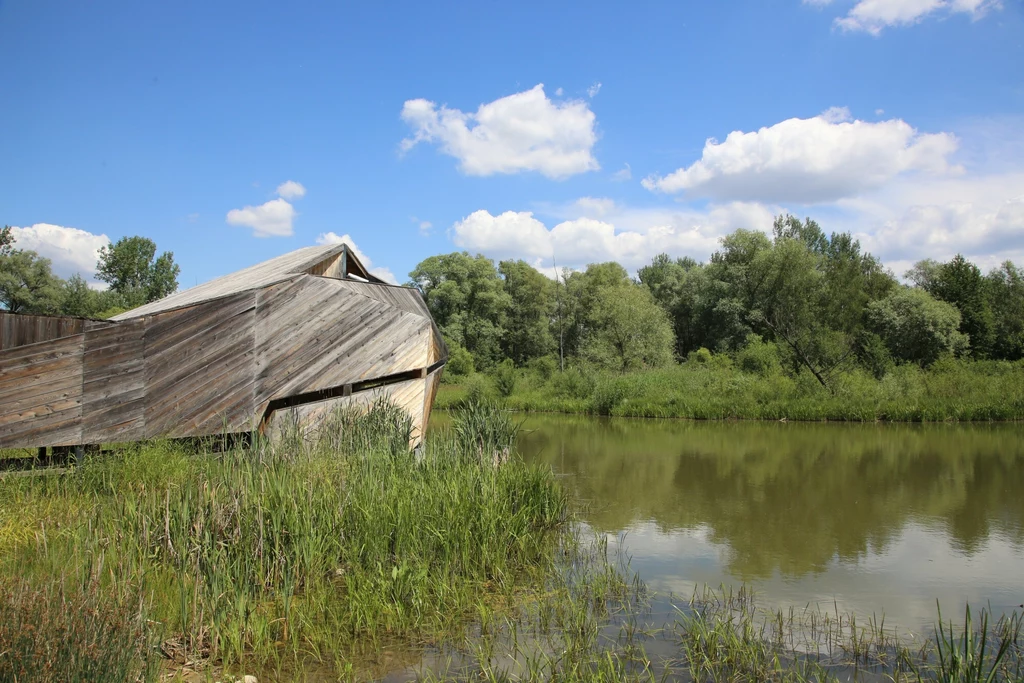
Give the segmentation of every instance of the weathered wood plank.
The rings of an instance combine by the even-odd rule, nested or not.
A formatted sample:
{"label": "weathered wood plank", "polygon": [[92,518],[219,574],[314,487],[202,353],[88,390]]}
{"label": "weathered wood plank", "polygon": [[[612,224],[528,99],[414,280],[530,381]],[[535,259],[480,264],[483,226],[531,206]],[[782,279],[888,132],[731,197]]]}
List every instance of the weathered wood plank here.
{"label": "weathered wood plank", "polygon": [[9,349],[53,340],[82,333],[86,322],[85,319],[60,316],[43,316],[37,315],[15,314],[0,310],[0,350]]}
{"label": "weathered wood plank", "polygon": [[145,321],[141,318],[114,324],[90,324],[86,329],[83,365],[83,443],[102,443],[117,440],[135,440],[145,438],[144,405],[145,401],[144,350]]}
{"label": "weathered wood plank", "polygon": [[307,276],[266,289],[258,296],[256,332],[258,361],[257,402],[262,403],[275,398],[339,386],[376,376],[394,374],[426,365],[427,346],[418,339],[430,326],[429,320],[407,313],[374,298],[355,295],[353,287],[373,287],[336,280]]}
{"label": "weathered wood plank", "polygon": [[[81,443],[82,360],[84,345],[84,333],[43,343],[0,352],[0,448],[66,445]],[[14,372],[6,365],[11,354],[17,356]],[[34,349],[29,353],[23,352],[29,348]]]}
{"label": "weathered wood plank", "polygon": [[255,292],[246,292],[200,306],[158,314],[146,319],[144,362],[145,386],[145,430],[147,437],[201,435],[247,428],[252,423],[254,410],[253,393],[255,356],[254,346]]}

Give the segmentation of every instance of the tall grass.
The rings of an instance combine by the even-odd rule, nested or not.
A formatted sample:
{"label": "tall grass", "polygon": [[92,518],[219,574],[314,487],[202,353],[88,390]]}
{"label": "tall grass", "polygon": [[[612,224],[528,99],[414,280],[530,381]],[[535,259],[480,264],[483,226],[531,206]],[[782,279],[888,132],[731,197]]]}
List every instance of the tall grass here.
{"label": "tall grass", "polygon": [[[567,517],[567,500],[548,471],[511,459],[497,466],[464,439],[445,436],[429,440],[422,454],[409,450],[409,419],[395,407],[381,403],[365,415],[339,412],[313,445],[297,438],[224,453],[191,453],[173,444],[148,445],[90,459],[67,475],[0,480],[0,529],[7,529],[8,542],[0,541],[0,572],[5,576],[22,576],[29,592],[79,576],[96,576],[98,596],[112,596],[136,586],[144,598],[133,618],[163,635],[163,652],[179,663],[208,663],[238,671],[299,668],[309,661],[343,670],[354,648],[401,639],[431,640],[459,632],[485,602],[508,602],[527,589],[554,550],[555,534]],[[30,516],[32,528],[18,526],[20,511],[38,506],[57,513],[44,518]],[[487,443],[512,440],[491,428]],[[71,650],[89,645],[70,638]],[[9,647],[0,636],[0,653]]]}
{"label": "tall grass", "polygon": [[[789,375],[776,368],[764,373],[744,371],[724,357],[722,362],[687,362],[666,368],[622,374],[575,368],[547,376],[522,368],[513,393],[503,399],[488,377],[473,378],[474,394],[491,395],[508,409],[521,411],[558,412],[637,417],[675,417],[699,419],[737,419],[923,422],[930,421],[987,421],[1024,419],[1024,362],[942,360],[927,370],[911,365],[896,366],[879,381],[865,371],[854,370],[835,376],[831,388],[822,387],[809,373]],[[469,383],[443,386],[436,403],[441,409],[465,404]]]}

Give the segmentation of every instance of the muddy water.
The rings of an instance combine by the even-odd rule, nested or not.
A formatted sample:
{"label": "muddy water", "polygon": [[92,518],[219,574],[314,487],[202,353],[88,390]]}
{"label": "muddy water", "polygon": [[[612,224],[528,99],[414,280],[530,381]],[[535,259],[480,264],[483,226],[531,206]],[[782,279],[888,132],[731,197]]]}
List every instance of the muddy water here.
{"label": "muddy water", "polygon": [[526,417],[518,448],[528,460],[549,464],[585,504],[585,523],[622,547],[631,558],[631,567],[656,592],[687,596],[701,586],[751,587],[764,607],[803,608],[808,605],[886,619],[885,624],[911,633],[929,631],[935,622],[937,599],[946,615],[962,615],[964,603],[1008,613],[1024,604],[1024,425],[858,425],[610,419],[545,415]]}

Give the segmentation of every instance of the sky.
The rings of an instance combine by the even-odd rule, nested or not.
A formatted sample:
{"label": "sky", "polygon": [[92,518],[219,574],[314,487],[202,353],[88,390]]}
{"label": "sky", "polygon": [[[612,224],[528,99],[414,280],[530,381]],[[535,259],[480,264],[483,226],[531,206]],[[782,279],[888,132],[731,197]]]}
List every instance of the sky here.
{"label": "sky", "polygon": [[355,246],[378,275],[403,284],[418,261],[458,249],[498,259],[522,258],[544,272],[615,259],[633,273],[659,253],[707,260],[723,235],[740,228],[770,231],[773,216],[788,213],[817,220],[826,232],[849,231],[899,276],[917,260],[965,254],[986,270],[1008,259],[1024,266],[1024,2],[1020,0],[770,0],[718,2],[465,3],[187,2],[0,0],[0,224],[13,225],[18,245],[50,258],[57,275],[93,278],[99,248],[123,236],[142,235],[174,254],[185,288],[304,246],[346,240]]}

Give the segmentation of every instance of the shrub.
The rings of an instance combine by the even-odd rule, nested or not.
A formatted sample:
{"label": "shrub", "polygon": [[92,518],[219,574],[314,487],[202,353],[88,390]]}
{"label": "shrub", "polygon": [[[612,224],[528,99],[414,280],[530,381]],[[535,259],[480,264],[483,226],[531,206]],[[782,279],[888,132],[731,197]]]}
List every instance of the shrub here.
{"label": "shrub", "polygon": [[455,345],[449,345],[449,357],[446,366],[447,373],[458,377],[471,375],[475,370],[475,366],[473,356],[468,350],[461,346]]}
{"label": "shrub", "polygon": [[494,373],[494,379],[495,387],[500,395],[504,397],[509,397],[514,393],[517,379],[517,375],[515,367],[513,363],[510,359],[505,359],[502,363],[498,365]]}
{"label": "shrub", "polygon": [[563,372],[559,372],[554,375],[551,381],[552,392],[557,396],[564,396],[579,399],[589,398],[594,390],[594,381],[592,377],[578,368],[570,368]]}
{"label": "shrub", "polygon": [[532,359],[527,363],[527,367],[538,375],[540,379],[546,382],[552,377],[559,367],[558,359],[549,355]]}
{"label": "shrub", "polygon": [[777,374],[781,371],[781,365],[776,344],[764,342],[758,334],[750,334],[747,338],[746,346],[737,353],[737,361],[741,371],[766,377]]}
{"label": "shrub", "polygon": [[703,364],[708,364],[712,362],[713,355],[711,351],[704,347],[698,349],[689,353],[687,357],[687,361]]}

